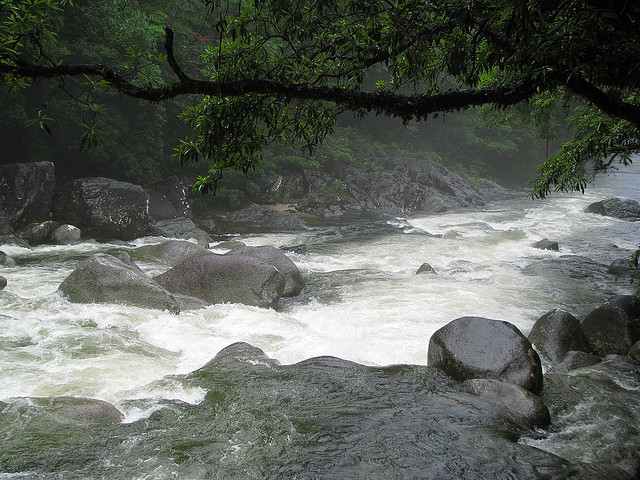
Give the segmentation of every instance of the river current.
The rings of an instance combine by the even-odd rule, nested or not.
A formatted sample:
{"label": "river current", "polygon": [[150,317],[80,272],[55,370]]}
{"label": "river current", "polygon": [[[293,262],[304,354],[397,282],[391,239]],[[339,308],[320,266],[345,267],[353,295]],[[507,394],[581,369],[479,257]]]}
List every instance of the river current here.
{"label": "river current", "polygon": [[[605,272],[614,259],[627,257],[640,243],[638,224],[583,212],[588,203],[615,196],[640,200],[640,167],[634,166],[598,179],[584,194],[555,194],[545,200],[530,200],[525,191],[514,192],[476,209],[365,223],[337,223],[291,233],[260,233],[229,236],[250,245],[291,246],[306,243],[307,253],[289,255],[303,272],[308,286],[300,297],[283,301],[277,310],[232,304],[216,305],[175,315],[167,312],[117,305],[70,304],[56,288],[83,258],[95,252],[133,251],[133,247],[88,242],[72,246],[41,246],[30,250],[8,245],[1,248],[19,263],[0,272],[9,282],[0,299],[0,399],[25,396],[82,396],[107,400],[122,410],[128,423],[147,416],[155,409],[153,400],[178,399],[195,405],[205,397],[204,389],[158,381],[167,375],[186,374],[203,366],[226,346],[242,340],[261,349],[284,365],[325,354],[371,366],[402,364],[426,365],[428,342],[433,332],[458,316],[472,315],[510,321],[527,334],[536,319],[551,309],[560,307],[579,318],[613,294],[630,293],[634,286]],[[530,245],[544,237],[559,242],[560,252],[535,249]],[[151,274],[160,273],[168,267],[140,261],[141,268]],[[415,275],[422,262],[430,263],[437,275]],[[160,238],[145,238],[135,241],[135,246],[159,242]],[[131,399],[152,399],[142,407]],[[225,252],[213,245],[212,252]]]}

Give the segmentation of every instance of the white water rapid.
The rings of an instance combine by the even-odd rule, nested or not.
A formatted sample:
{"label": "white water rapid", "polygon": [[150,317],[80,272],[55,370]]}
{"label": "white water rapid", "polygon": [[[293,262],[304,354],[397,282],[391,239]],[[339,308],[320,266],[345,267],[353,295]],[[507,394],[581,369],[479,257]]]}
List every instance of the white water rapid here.
{"label": "white water rapid", "polygon": [[[175,398],[196,404],[204,394],[157,381],[166,375],[191,372],[209,361],[220,350],[233,342],[244,341],[260,348],[282,363],[292,363],[314,356],[331,355],[369,365],[384,365],[401,363],[426,364],[428,341],[433,332],[458,316],[473,315],[509,321],[527,333],[537,318],[552,308],[562,308],[580,317],[612,294],[630,293],[635,286],[606,274],[606,268],[614,259],[626,257],[640,244],[639,224],[585,213],[584,208],[592,202],[616,196],[640,200],[640,167],[634,166],[597,180],[585,194],[556,194],[546,200],[529,200],[524,192],[488,204],[484,209],[420,216],[376,226],[331,226],[296,233],[243,235],[236,238],[250,245],[288,246],[306,243],[307,254],[289,254],[309,283],[301,298],[283,302],[278,311],[227,303],[176,315],[161,311],[116,305],[71,304],[57,292],[58,286],[84,256],[100,251],[115,251],[128,248],[87,242],[76,246],[44,246],[29,250],[7,245],[1,249],[18,261],[18,266],[0,270],[9,283],[0,296],[0,399],[18,396],[83,396],[104,399],[124,410],[129,422],[149,412],[127,410],[124,400],[139,398]],[[560,242],[560,252],[544,251],[530,246],[544,237]],[[438,275],[414,275],[421,263],[428,262]],[[151,275],[164,271],[160,264],[139,264]],[[161,241],[155,237],[135,241],[137,246]]]}

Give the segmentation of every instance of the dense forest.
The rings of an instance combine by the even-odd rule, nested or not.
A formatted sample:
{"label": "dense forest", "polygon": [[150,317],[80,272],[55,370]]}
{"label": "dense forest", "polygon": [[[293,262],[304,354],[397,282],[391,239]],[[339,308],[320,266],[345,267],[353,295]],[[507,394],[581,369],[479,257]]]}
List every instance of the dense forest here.
{"label": "dense forest", "polygon": [[[579,71],[603,79],[610,94],[622,98],[627,85],[618,85],[600,71],[589,71],[588,55],[602,55],[594,48],[600,39],[615,44],[629,27],[630,11],[587,4],[580,15],[571,1],[555,7],[542,2],[519,2],[515,5],[405,2],[259,2],[190,0],[178,3],[161,0],[50,1],[2,2],[3,79],[0,139],[4,162],[53,160],[61,180],[94,174],[146,184],[174,173],[200,180],[195,186],[204,192],[215,186],[218,196],[236,206],[259,197],[260,177],[292,169],[330,170],[336,162],[364,163],[387,148],[424,155],[470,177],[483,176],[508,184],[525,184],[545,159],[556,159],[541,174],[543,182],[536,191],[544,197],[554,184],[561,189],[584,189],[586,161],[596,160],[596,167],[611,166],[611,156],[627,161],[634,147],[627,122],[600,113],[569,85]],[[159,102],[136,99],[107,79],[84,75],[19,73],[26,65],[50,67],[73,65],[116,65],[126,79],[144,90],[202,77],[214,81],[244,78],[266,78],[315,86],[409,96],[419,92],[453,92],[464,88],[507,89],[497,99],[450,106],[446,102],[433,114],[403,114],[398,106],[391,114],[383,108],[311,101],[274,100],[274,96],[250,94],[216,98],[187,92]],[[514,86],[523,79],[536,83],[520,95]],[[568,66],[551,50],[562,46],[569,56]],[[553,157],[572,134],[575,138]],[[209,163],[189,162],[204,157]],[[577,32],[568,38],[562,30]],[[551,73],[569,77],[560,81]],[[364,115],[371,110],[384,116]]]}

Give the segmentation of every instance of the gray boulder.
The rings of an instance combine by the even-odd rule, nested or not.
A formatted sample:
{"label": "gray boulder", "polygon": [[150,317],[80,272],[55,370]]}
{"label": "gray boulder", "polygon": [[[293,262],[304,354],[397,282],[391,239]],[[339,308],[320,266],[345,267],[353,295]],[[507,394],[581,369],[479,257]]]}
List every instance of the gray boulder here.
{"label": "gray boulder", "polygon": [[243,255],[219,255],[213,254],[197,256],[186,260],[153,279],[160,285],[170,292],[177,294],[198,298],[212,304],[229,302],[264,307],[275,307],[284,290],[286,279],[276,268],[254,257]]}
{"label": "gray boulder", "polygon": [[29,163],[17,163],[0,165],[0,210],[8,223],[14,228],[20,228],[31,223],[40,222],[49,217],[55,185],[54,165],[50,162],[31,162]]}
{"label": "gray boulder", "polygon": [[20,230],[18,234],[22,239],[32,246],[40,245],[48,242],[51,234],[59,225],[59,223],[51,220],[48,220],[43,222],[31,224]]}
{"label": "gray boulder", "polygon": [[583,333],[579,320],[569,313],[561,310],[554,310],[548,312],[537,320],[533,326],[528,336],[529,341],[534,345],[541,356],[547,363],[555,364],[561,361],[569,351],[589,351],[589,346]]}
{"label": "gray boulder", "polygon": [[7,279],[5,277],[1,276],[0,277],[0,291],[4,289],[7,285]]}
{"label": "gray boulder", "polygon": [[598,214],[600,215],[613,217],[629,221],[636,221],[640,220],[640,204],[634,200],[615,198],[609,199],[593,203],[586,208],[585,212]]}
{"label": "gray boulder", "polygon": [[437,275],[437,273],[429,263],[423,263],[418,269],[415,274],[424,274]]}
{"label": "gray boulder", "polygon": [[534,393],[538,393],[542,387],[543,380],[540,359],[525,336],[513,325],[507,322],[477,317],[460,317],[436,331],[430,339],[428,353],[428,365],[439,368],[446,374],[459,381],[475,378],[489,378],[516,384]]}
{"label": "gray boulder", "polygon": [[640,278],[640,270],[637,266],[632,266],[628,258],[621,258],[613,261],[608,268],[607,272],[616,276],[621,277]]}
{"label": "gray boulder", "polygon": [[2,251],[0,251],[0,266],[12,267],[17,265],[16,264],[15,260]]}
{"label": "gray boulder", "polygon": [[244,246],[228,252],[226,255],[242,255],[254,257],[276,267],[280,273],[284,275],[286,282],[284,290],[282,294],[283,297],[290,297],[299,295],[306,285],[298,268],[280,249],[270,246],[260,246],[256,247]]}
{"label": "gray boulder", "polygon": [[54,199],[54,216],[59,222],[77,225],[86,235],[100,238],[112,238],[122,240],[131,240],[149,234],[149,225],[148,196],[141,186],[102,177],[92,177],[74,180],[65,184],[58,190]]}
{"label": "gray boulder", "polygon": [[175,238],[187,240],[192,238],[196,239],[199,245],[206,248],[212,240],[209,234],[203,230],[197,227],[191,219],[186,217],[178,217],[176,218],[171,218],[154,222],[151,226],[151,233],[155,235],[162,236],[168,238]]}
{"label": "gray boulder", "polygon": [[492,403],[500,405],[513,414],[524,418],[531,426],[544,428],[550,424],[550,414],[548,409],[541,398],[524,389],[520,386],[491,379],[473,379],[465,381],[462,385],[463,389],[469,393],[479,396]]}
{"label": "gray boulder", "polygon": [[546,238],[532,244],[532,247],[544,250],[559,251],[559,247],[558,242],[554,241],[551,241]]}
{"label": "gray boulder", "polygon": [[33,416],[44,415],[48,418],[62,424],[87,426],[92,425],[116,425],[121,423],[124,417],[122,413],[113,405],[101,400],[90,398],[62,396],[64,397],[24,397],[10,398],[6,400],[5,414],[15,412],[23,416]]}
{"label": "gray boulder", "polygon": [[63,224],[56,228],[51,234],[51,240],[54,244],[61,245],[70,245],[79,243],[81,239],[81,230],[75,226],[67,224]]}
{"label": "gray boulder", "polygon": [[637,341],[632,347],[629,351],[628,356],[637,361],[640,361],[640,341]]}
{"label": "gray boulder", "polygon": [[185,217],[192,218],[193,216],[187,198],[185,187],[176,176],[172,176],[167,179],[149,184],[146,189],[150,197],[150,209],[152,217],[157,220],[178,217]]}
{"label": "gray boulder", "polygon": [[94,254],[83,261],[60,285],[59,289],[70,301],[80,303],[119,303],[141,307],[169,310],[174,313],[179,313],[179,305],[172,295],[146,275],[138,268],[126,263],[119,259],[107,254]]}
{"label": "gray boulder", "polygon": [[635,342],[640,340],[640,303],[631,295],[620,295],[612,298],[589,313],[582,321],[582,329],[593,352],[601,357],[610,354],[626,355]]}
{"label": "gray boulder", "polygon": [[150,257],[172,267],[177,265],[190,258],[213,253],[202,247],[191,242],[180,240],[170,240],[159,244],[151,245],[146,245],[138,248],[134,251],[136,256]]}

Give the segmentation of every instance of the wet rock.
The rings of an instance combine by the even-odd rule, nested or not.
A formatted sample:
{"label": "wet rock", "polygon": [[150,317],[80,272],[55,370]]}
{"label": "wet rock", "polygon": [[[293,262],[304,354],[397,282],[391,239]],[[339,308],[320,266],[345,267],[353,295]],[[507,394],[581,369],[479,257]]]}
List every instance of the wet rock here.
{"label": "wet rock", "polygon": [[617,259],[612,262],[608,268],[607,272],[619,277],[623,277],[640,278],[640,269],[636,266],[632,266],[628,258],[623,259]]}
{"label": "wet rock", "polygon": [[150,197],[150,213],[155,220],[179,217],[185,217],[192,218],[193,216],[187,198],[185,187],[181,181],[174,175],[164,180],[152,183],[147,186],[147,191]]}
{"label": "wet rock", "polygon": [[640,341],[636,341],[629,351],[628,356],[637,361],[640,361]]}
{"label": "wet rock", "polygon": [[81,239],[81,230],[75,226],[67,224],[63,224],[56,228],[51,234],[51,239],[54,244],[61,245],[71,245],[79,243]]}
{"label": "wet rock", "polygon": [[0,290],[3,290],[7,285],[7,279],[5,277],[1,276],[0,277]]}
{"label": "wet rock", "polygon": [[29,245],[34,246],[40,245],[46,243],[50,240],[51,233],[61,224],[52,220],[48,220],[43,222],[29,225],[22,229],[18,234],[22,239],[26,241]]}
{"label": "wet rock", "polygon": [[106,254],[94,254],[83,261],[60,285],[59,289],[71,302],[84,303],[119,303],[147,308],[152,308],[168,310],[174,313],[179,313],[179,305],[171,294],[146,275],[139,269],[125,263],[121,260]]}
{"label": "wet rock", "polygon": [[156,221],[170,219],[179,216],[177,210],[163,194],[151,189],[145,189],[149,197],[149,213],[152,219]]}
{"label": "wet rock", "polygon": [[612,298],[608,301],[592,310],[582,321],[582,328],[592,351],[599,356],[605,356],[609,354],[626,355],[634,343],[640,339],[640,324],[638,320],[640,316],[640,303],[631,295],[620,295]]}
{"label": "wet rock", "polygon": [[56,193],[54,200],[54,216],[59,222],[73,224],[80,228],[86,235],[101,238],[110,238],[122,240],[131,240],[149,234],[149,225],[148,196],[141,186],[102,177],[93,177],[74,180],[63,185]]}
{"label": "wet rock", "polygon": [[305,286],[305,283],[301,273],[298,268],[280,249],[270,246],[262,246],[254,247],[244,246],[229,252],[225,255],[243,255],[257,258],[275,267],[285,277],[286,282],[282,297],[290,297],[299,295]]}
{"label": "wet rock", "polygon": [[554,241],[551,241],[546,238],[532,244],[532,247],[544,250],[559,251],[559,247],[558,242]]}
{"label": "wet rock", "polygon": [[490,379],[473,379],[464,381],[461,387],[469,393],[479,396],[492,403],[500,405],[515,415],[523,417],[530,426],[544,428],[550,424],[550,417],[549,410],[540,397],[537,396],[517,385],[512,384]]}
{"label": "wet rock", "polygon": [[636,221],[640,220],[640,204],[635,200],[615,198],[609,199],[593,203],[586,208],[585,212],[598,214],[600,215],[613,217],[629,221]]}
{"label": "wet rock", "polygon": [[436,367],[459,382],[474,378],[490,378],[516,384],[534,393],[539,392],[542,387],[542,370],[540,360],[527,338],[513,325],[507,322],[477,317],[461,317],[449,323],[434,333],[429,342],[428,357],[428,365]]}
{"label": "wet rock", "polygon": [[18,246],[24,248],[32,248],[29,244],[17,235],[15,234],[4,235],[0,236],[0,245],[13,245]]}
{"label": "wet rock", "polygon": [[23,397],[11,398],[6,401],[7,405],[3,414],[8,414],[19,411],[21,416],[45,416],[59,423],[85,426],[94,425],[116,425],[121,423],[124,417],[122,413],[113,405],[101,400],[90,398],[61,396],[63,397]]}
{"label": "wet rock", "polygon": [[150,257],[173,267],[192,257],[211,254],[209,250],[191,242],[180,240],[171,240],[159,244],[151,245],[146,245],[138,248],[134,251],[136,256],[146,257]]}
{"label": "wet rock", "polygon": [[224,220],[232,225],[240,225],[246,228],[252,228],[259,227],[277,230],[286,229],[296,229],[306,228],[306,223],[297,216],[279,212],[272,208],[253,204],[243,209],[228,213]]}
{"label": "wet rock", "polygon": [[227,240],[219,243],[212,247],[213,248],[221,250],[226,250],[230,251],[236,249],[247,246],[244,242],[238,240]]}
{"label": "wet rock", "polygon": [[0,266],[11,267],[16,266],[16,263],[14,259],[6,254],[5,252],[1,251],[0,252]]}
{"label": "wet rock", "polygon": [[418,269],[416,272],[416,276],[418,274],[424,274],[437,275],[437,273],[430,264],[426,263],[423,263]]}
{"label": "wet rock", "polygon": [[54,164],[50,162],[31,162],[29,163],[17,163],[0,165],[0,210],[8,223],[14,228],[20,228],[32,223],[40,222],[48,218],[50,214],[52,198],[55,186]]}
{"label": "wet rock", "polygon": [[298,244],[300,245],[290,246],[283,246],[279,248],[284,252],[289,252],[297,254],[306,254],[307,252],[307,245],[305,244]]}
{"label": "wet rock", "polygon": [[275,267],[256,258],[244,255],[218,255],[212,253],[187,259],[159,276],[155,277],[155,281],[170,292],[193,297],[206,301],[211,304],[228,302],[265,307],[275,307],[284,290],[286,279]]}
{"label": "wet rock", "polygon": [[186,217],[178,217],[157,221],[151,225],[151,230],[152,234],[169,238],[174,238],[187,240],[196,238],[198,245],[206,248],[212,240],[209,234],[203,230],[197,227],[191,219]]}
{"label": "wet rock", "polygon": [[583,333],[579,320],[569,313],[561,310],[551,310],[537,320],[531,330],[528,336],[529,341],[534,345],[537,351],[546,362],[552,365],[561,361],[570,350],[589,352],[589,346]]}
{"label": "wet rock", "polygon": [[552,373],[565,374],[576,369],[590,366],[601,362],[601,358],[595,355],[581,351],[569,351],[562,360],[551,368],[548,373]]}

